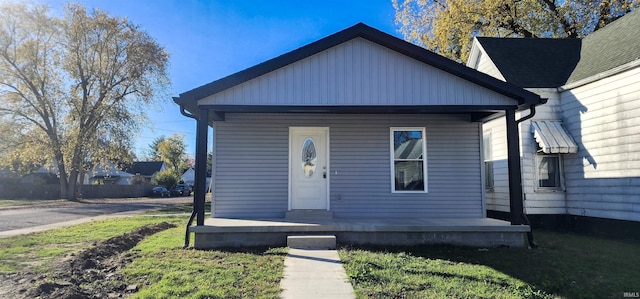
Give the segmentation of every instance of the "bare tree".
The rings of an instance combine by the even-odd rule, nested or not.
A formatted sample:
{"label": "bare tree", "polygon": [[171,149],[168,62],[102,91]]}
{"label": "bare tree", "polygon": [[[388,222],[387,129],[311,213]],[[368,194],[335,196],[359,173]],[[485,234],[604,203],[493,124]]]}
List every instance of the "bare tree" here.
{"label": "bare tree", "polygon": [[76,4],[66,5],[64,16],[60,18],[52,17],[46,6],[3,3],[0,7],[0,98],[3,104],[0,108],[0,123],[5,125],[10,122],[19,128],[19,139],[13,133],[12,144],[2,145],[12,149],[0,157],[6,163],[7,157],[17,150],[23,160],[43,160],[57,165],[62,198],[74,198],[77,188],[78,176],[87,162],[97,162],[112,158],[126,160],[131,151],[132,136],[144,118],[144,107],[152,103],[159,93],[165,92],[169,82],[166,73],[169,55],[155,40],[137,26],[125,19],[112,17],[98,9],[89,14],[83,6]]}

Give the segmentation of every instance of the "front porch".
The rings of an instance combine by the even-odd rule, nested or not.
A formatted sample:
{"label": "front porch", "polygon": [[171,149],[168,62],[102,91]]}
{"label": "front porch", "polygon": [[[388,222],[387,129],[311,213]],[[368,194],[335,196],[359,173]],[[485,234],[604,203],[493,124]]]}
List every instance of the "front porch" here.
{"label": "front porch", "polygon": [[338,218],[321,220],[265,219],[244,219],[210,218],[205,220],[204,225],[190,227],[189,231],[195,234],[195,248],[202,249],[248,246],[287,246],[287,236],[304,235],[335,235],[338,244],[411,245],[444,244],[481,247],[496,247],[500,246],[517,247],[527,247],[526,234],[530,231],[530,227],[526,225],[512,225],[508,222],[489,218],[404,219],[342,219]]}

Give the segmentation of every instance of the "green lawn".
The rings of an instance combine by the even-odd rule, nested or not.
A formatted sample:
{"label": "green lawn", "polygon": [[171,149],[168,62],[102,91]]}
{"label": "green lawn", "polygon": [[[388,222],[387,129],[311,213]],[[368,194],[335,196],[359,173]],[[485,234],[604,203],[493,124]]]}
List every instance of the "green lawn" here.
{"label": "green lawn", "polygon": [[57,263],[85,248],[94,247],[96,242],[124,234],[144,225],[167,221],[179,225],[146,238],[128,253],[135,258],[123,270],[127,284],[137,285],[139,290],[132,298],[276,298],[280,295],[279,282],[282,278],[286,248],[251,248],[234,251],[205,251],[182,248],[187,216],[174,217],[170,216],[162,217],[138,216],[134,217],[121,217],[16,237],[0,239],[0,275],[14,273],[18,271],[49,273],[54,271]]}
{"label": "green lawn", "polygon": [[61,199],[44,200],[24,199],[0,199],[0,207],[24,206],[35,205],[42,205],[47,204],[62,203],[67,202],[67,200]]}
{"label": "green lawn", "polygon": [[[535,232],[540,248],[535,250],[500,248],[483,249],[445,246],[341,248],[340,254],[359,298],[623,298],[623,292],[640,292],[640,242],[549,232]],[[251,248],[240,250],[219,250],[205,251],[181,248],[188,215],[155,217],[145,216],[123,217],[89,223],[22,236],[0,239],[0,275],[24,271],[45,273],[52,270],[58,262],[103,240],[129,232],[141,226],[167,221],[179,226],[149,236],[127,253],[133,260],[122,269],[127,284],[137,285],[138,290],[132,298],[279,298],[286,248]]]}
{"label": "green lawn", "polygon": [[535,250],[502,248],[484,249],[445,246],[401,247],[390,248],[372,247],[364,249],[344,248],[339,251],[356,292],[358,298],[623,298],[624,292],[640,292],[640,241],[623,241],[551,232],[536,232],[536,238],[541,247]]}

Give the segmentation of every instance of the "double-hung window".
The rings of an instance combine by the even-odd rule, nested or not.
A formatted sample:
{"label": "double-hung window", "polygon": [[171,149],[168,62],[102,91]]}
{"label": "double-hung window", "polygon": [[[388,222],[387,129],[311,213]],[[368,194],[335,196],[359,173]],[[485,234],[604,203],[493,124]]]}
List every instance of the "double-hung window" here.
{"label": "double-hung window", "polygon": [[493,161],[492,142],[491,133],[483,134],[483,146],[484,164],[485,186],[486,191],[494,191],[494,176]]}
{"label": "double-hung window", "polygon": [[558,190],[563,188],[562,182],[561,163],[560,155],[556,154],[537,154],[537,173],[538,187],[545,189],[554,189]]}
{"label": "double-hung window", "polygon": [[425,128],[415,128],[391,128],[390,132],[391,144],[391,150],[392,192],[427,192],[427,184],[426,175],[427,171],[426,158],[426,147]]}

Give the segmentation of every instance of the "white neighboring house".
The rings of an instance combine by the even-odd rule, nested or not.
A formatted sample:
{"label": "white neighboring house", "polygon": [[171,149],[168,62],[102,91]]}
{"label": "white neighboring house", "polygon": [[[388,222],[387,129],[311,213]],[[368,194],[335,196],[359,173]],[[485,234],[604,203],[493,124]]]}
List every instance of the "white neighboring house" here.
{"label": "white neighboring house", "polygon": [[[195,169],[191,168],[190,168],[185,171],[181,177],[185,184],[187,184],[191,186],[194,186],[195,182]],[[208,174],[206,180],[207,192],[211,192],[211,178],[210,174]]]}
{"label": "white neighboring house", "polygon": [[[525,209],[528,214],[581,216],[633,221],[640,221],[640,34],[640,11],[635,11],[582,39],[522,39],[478,38],[474,40],[467,66],[538,94],[549,101],[538,107],[533,119],[521,123],[519,128]],[[499,213],[509,211],[509,199],[506,162],[506,135],[504,119],[500,118],[483,124],[487,210]]]}
{"label": "white neighboring house", "polygon": [[98,164],[85,174],[83,183],[84,185],[99,184],[131,185],[131,180],[134,175],[119,169],[111,162],[107,165]]}
{"label": "white neighboring house", "polygon": [[189,168],[183,173],[181,177],[185,184],[187,184],[193,186],[195,181],[195,171],[193,168]]}
{"label": "white neighboring house", "polygon": [[52,174],[57,175],[58,171],[58,167],[56,163],[52,163],[54,164],[46,165],[42,166],[35,171],[34,173],[45,174]]}
{"label": "white neighboring house", "polygon": [[142,161],[138,162],[133,162],[133,164],[124,171],[130,173],[135,176],[135,175],[139,175],[144,178],[146,183],[151,184],[157,174],[158,173],[163,171],[167,169],[165,163],[161,161]]}

